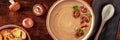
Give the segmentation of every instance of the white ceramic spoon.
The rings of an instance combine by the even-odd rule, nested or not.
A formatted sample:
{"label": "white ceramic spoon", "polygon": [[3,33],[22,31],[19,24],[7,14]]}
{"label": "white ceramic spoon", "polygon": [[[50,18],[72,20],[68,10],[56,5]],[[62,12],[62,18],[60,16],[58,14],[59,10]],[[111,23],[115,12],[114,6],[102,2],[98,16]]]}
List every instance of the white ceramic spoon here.
{"label": "white ceramic spoon", "polygon": [[96,35],[94,40],[98,40],[100,34],[104,26],[104,25],[114,14],[115,9],[112,4],[108,4],[103,8],[102,13],[102,22],[100,27]]}

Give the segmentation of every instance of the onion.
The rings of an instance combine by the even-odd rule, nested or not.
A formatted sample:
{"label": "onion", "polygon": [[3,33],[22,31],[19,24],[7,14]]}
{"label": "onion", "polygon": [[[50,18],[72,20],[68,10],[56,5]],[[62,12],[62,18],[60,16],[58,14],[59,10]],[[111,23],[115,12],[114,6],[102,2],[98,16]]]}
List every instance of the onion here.
{"label": "onion", "polygon": [[33,11],[36,16],[41,16],[45,14],[47,10],[47,6],[44,4],[35,4],[33,7]]}

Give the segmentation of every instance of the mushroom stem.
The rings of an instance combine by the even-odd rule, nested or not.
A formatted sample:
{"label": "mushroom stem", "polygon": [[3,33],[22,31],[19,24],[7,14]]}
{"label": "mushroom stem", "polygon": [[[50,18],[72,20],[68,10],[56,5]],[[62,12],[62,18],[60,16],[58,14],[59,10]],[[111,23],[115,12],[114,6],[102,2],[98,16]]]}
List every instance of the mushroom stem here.
{"label": "mushroom stem", "polygon": [[10,3],[13,4],[16,2],[13,0],[9,0]]}

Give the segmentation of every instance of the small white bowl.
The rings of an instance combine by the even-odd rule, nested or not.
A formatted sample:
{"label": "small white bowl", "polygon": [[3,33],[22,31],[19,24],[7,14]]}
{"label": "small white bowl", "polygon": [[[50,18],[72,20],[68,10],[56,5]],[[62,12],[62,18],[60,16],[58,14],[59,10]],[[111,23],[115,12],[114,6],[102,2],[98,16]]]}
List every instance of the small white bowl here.
{"label": "small white bowl", "polygon": [[[92,21],[91,26],[89,32],[85,35],[87,36],[83,37],[84,38],[80,40],[87,40],[91,35],[94,28],[94,24],[95,20],[94,22],[95,18],[95,17],[92,9],[89,4],[88,4],[82,0],[58,0],[60,1],[56,1],[51,7],[48,12],[46,23],[47,29],[49,33],[52,37],[54,40],[58,40],[57,36],[56,38],[55,36],[52,30],[51,31],[50,20],[51,18],[50,17],[53,10],[57,5],[65,1],[77,1],[81,3],[87,7],[90,12],[92,16]],[[66,11],[67,11],[67,10],[66,9]]]}

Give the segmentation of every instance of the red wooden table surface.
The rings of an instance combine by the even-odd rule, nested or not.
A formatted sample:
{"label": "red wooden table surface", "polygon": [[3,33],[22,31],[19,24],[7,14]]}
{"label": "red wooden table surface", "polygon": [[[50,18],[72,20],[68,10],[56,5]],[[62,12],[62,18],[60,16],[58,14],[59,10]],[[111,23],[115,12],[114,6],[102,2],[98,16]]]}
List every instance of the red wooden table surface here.
{"label": "red wooden table surface", "polygon": [[[49,34],[48,33],[46,27],[46,19],[47,13],[43,16],[38,17],[34,15],[33,14],[32,9],[33,5],[39,3],[43,3],[47,5],[49,9],[51,6],[56,0],[14,0],[20,3],[21,5],[21,9],[16,12],[12,12],[8,10],[10,9],[8,8],[10,4],[8,1],[10,0],[0,0],[0,26],[6,25],[9,24],[14,24],[20,26],[24,28],[22,25],[22,21],[23,19],[28,17],[33,19],[35,24],[32,28],[25,28],[28,32],[30,35],[32,40],[53,40]],[[92,1],[94,0],[83,0],[85,1],[89,4],[92,5]],[[118,36],[118,40],[120,40],[119,38],[119,34]],[[120,32],[117,33],[120,34]]]}

